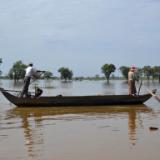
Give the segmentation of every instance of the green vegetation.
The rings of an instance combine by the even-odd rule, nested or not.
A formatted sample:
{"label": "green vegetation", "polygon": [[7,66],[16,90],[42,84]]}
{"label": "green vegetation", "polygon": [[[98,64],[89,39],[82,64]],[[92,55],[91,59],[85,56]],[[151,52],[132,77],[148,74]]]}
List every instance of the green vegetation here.
{"label": "green vegetation", "polygon": [[152,80],[157,79],[158,79],[160,83],[160,66],[152,66],[154,67],[149,66],[145,66],[142,68],[144,75],[145,77],[146,75],[147,80],[151,80],[150,79],[152,76]]}
{"label": "green vegetation", "polygon": [[[37,78],[47,79],[50,79],[59,80],[59,79],[67,81],[70,80],[103,80],[107,79],[107,81],[108,83],[110,79],[123,79],[127,80],[128,78],[128,72],[130,67],[128,66],[121,66],[120,65],[119,70],[122,75],[123,76],[117,77],[113,74],[115,72],[116,68],[114,64],[109,64],[105,63],[101,68],[101,70],[104,75],[105,76],[101,76],[97,74],[95,76],[89,77],[82,77],[84,76],[77,77],[73,77],[73,71],[66,67],[62,67],[58,69],[59,74],[60,72],[60,77],[57,77],[53,76],[52,72],[48,71],[47,71],[42,75]],[[140,68],[136,68],[136,75],[137,79],[145,79],[149,81],[150,79],[154,80],[158,80],[160,84],[160,66],[148,66],[150,65]],[[25,64],[20,60],[16,62],[15,62],[9,72],[7,76],[2,76],[0,78],[7,79],[14,79],[15,81],[19,81],[19,80],[24,78],[25,73],[25,69],[27,65]],[[2,63],[2,58],[0,58],[0,66]],[[2,71],[0,69],[0,76],[2,73]]]}
{"label": "green vegetation", "polygon": [[17,81],[24,78],[25,74],[25,71],[26,65],[21,62],[23,61],[19,61],[15,62],[10,70],[8,75],[10,79],[15,79],[13,80]]}
{"label": "green vegetation", "polygon": [[102,73],[104,73],[105,76],[107,80],[108,83],[110,78],[111,73],[115,71],[116,69],[115,65],[113,64],[105,64],[101,67]]}
{"label": "green vegetation", "polygon": [[158,78],[159,82],[160,82],[160,66],[156,66],[152,67],[153,76],[152,74],[153,78],[154,79]]}
{"label": "green vegetation", "polygon": [[130,68],[126,66],[122,66],[119,68],[123,76],[127,81],[128,78],[128,73]]}
{"label": "green vegetation", "polygon": [[145,76],[146,76],[148,80],[150,80],[150,76],[151,77],[153,73],[152,74],[152,70],[151,66],[145,66],[141,69],[143,69],[143,72]]}
{"label": "green vegetation", "polygon": [[59,77],[63,80],[68,81],[66,80],[71,80],[73,76],[73,72],[67,68],[66,68],[63,67],[59,68],[58,72],[62,75]]}
{"label": "green vegetation", "polygon": [[[0,58],[0,66],[2,63],[2,58]],[[2,72],[0,69],[0,74],[1,76]]]}
{"label": "green vegetation", "polygon": [[54,76],[53,75],[52,72],[48,71],[46,71],[43,76],[44,79],[52,79],[50,78]]}
{"label": "green vegetation", "polygon": [[[25,74],[25,68],[28,66],[25,64],[20,60],[16,62],[15,62],[9,72],[8,75],[9,78],[14,80],[15,82],[19,81],[19,80],[24,78]],[[36,78],[50,79],[53,75],[52,74],[50,71],[46,71],[43,75],[43,76],[37,74]]]}

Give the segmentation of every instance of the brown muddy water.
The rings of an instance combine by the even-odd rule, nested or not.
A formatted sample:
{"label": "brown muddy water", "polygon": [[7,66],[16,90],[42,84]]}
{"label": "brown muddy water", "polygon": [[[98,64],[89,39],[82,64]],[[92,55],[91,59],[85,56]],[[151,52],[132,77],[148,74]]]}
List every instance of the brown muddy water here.
{"label": "brown muddy water", "polygon": [[[154,98],[152,98],[142,105],[116,106],[112,106],[72,107],[64,107],[60,108],[56,107],[48,108],[18,108],[6,100],[0,92],[0,160],[107,160],[156,160],[160,160],[160,154],[159,150],[160,146],[160,103]],[[40,81],[36,83],[43,88],[44,95],[55,95],[59,94],[66,95],[77,95],[110,94],[123,94],[127,93],[127,84],[123,81],[118,81],[114,80],[108,84],[104,81],[76,81],[69,83],[64,83],[57,81]],[[146,88],[152,89],[157,88],[157,94],[160,94],[160,84],[157,82],[143,82],[141,93],[146,92]],[[12,81],[4,80],[0,80],[0,87],[9,89],[20,90],[22,86],[15,85]],[[34,84],[31,85],[31,91],[34,87]],[[137,83],[137,88],[140,86]]]}

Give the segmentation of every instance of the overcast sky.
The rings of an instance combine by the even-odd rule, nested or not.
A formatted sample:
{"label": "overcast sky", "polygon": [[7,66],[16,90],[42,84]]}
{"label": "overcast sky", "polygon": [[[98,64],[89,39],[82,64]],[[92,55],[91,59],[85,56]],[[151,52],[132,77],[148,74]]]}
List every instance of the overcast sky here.
{"label": "overcast sky", "polygon": [[93,76],[97,74],[101,74],[101,66],[106,63],[113,63],[117,68],[122,65],[135,65],[139,67],[146,65],[160,65],[160,0],[0,0],[0,57],[4,60],[0,68],[4,74],[7,73],[15,61],[21,60],[26,64],[32,61],[37,69],[48,70],[57,75],[57,69],[63,66],[71,69],[75,76]]}

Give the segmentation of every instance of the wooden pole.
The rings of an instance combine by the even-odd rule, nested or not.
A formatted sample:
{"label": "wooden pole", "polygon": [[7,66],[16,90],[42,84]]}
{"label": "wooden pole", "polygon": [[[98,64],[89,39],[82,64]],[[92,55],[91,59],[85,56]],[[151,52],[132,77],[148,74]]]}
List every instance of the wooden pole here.
{"label": "wooden pole", "polygon": [[147,90],[154,98],[160,102],[160,97],[158,96],[154,93],[148,89]]}
{"label": "wooden pole", "polygon": [[[21,91],[12,90],[8,90],[4,89],[4,91],[12,92],[16,92],[20,93]],[[35,92],[30,92],[33,93]]]}
{"label": "wooden pole", "polygon": [[139,95],[142,84],[142,78],[141,80],[138,91],[138,95]]}

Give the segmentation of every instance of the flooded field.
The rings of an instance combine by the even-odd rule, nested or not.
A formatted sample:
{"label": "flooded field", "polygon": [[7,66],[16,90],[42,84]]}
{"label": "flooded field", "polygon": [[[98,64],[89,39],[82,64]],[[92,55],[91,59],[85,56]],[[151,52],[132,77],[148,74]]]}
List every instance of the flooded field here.
{"label": "flooded field", "polygon": [[[142,105],[114,106],[68,107],[36,108],[18,108],[12,104],[0,93],[0,159],[5,160],[53,160],[103,160],[107,159],[112,160],[152,160],[160,160],[160,155],[159,151],[160,145],[160,103],[153,97],[144,104]],[[41,81],[37,82],[39,86],[41,86],[44,92],[43,95],[85,95],[118,94],[128,94],[128,85],[123,81],[118,81],[114,80],[108,84],[104,81],[75,81],[68,83],[63,83],[59,81]],[[160,84],[157,82],[150,82],[144,81],[140,93],[145,93],[149,89],[157,88],[157,94],[160,94]],[[12,81],[4,80],[0,80],[0,87],[6,88],[12,90],[21,90],[21,86],[15,85]],[[33,90],[35,84],[32,83],[31,90]],[[138,89],[139,84],[136,84]]]}

